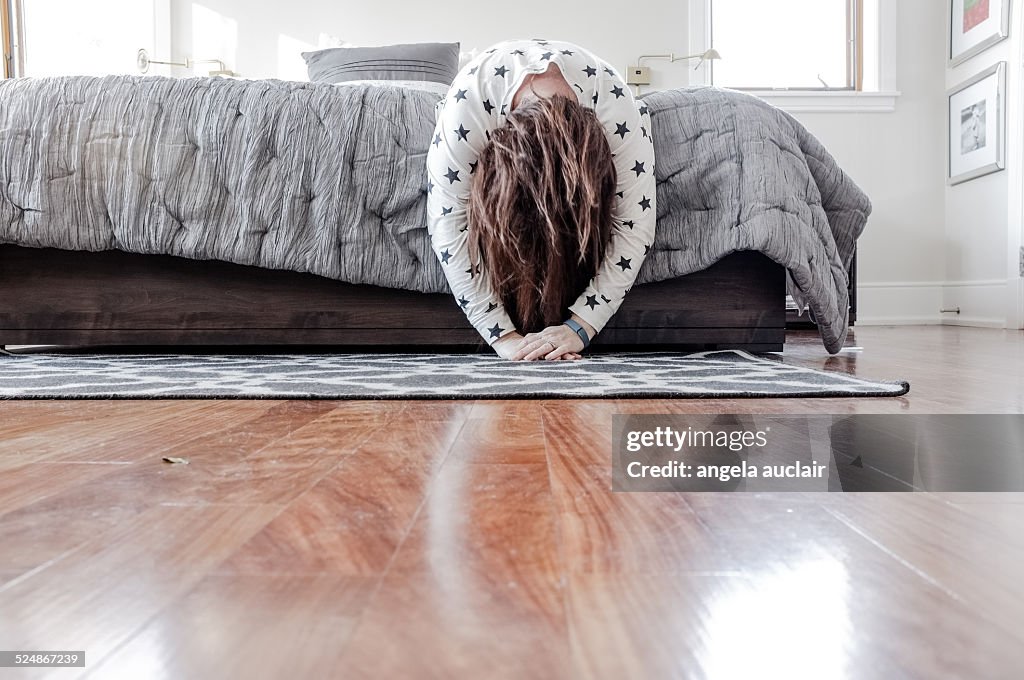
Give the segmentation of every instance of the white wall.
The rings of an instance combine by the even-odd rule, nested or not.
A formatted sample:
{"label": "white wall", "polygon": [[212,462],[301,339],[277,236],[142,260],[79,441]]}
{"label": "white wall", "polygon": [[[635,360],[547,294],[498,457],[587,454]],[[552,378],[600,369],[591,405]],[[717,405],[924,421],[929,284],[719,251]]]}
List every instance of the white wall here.
{"label": "white wall", "polygon": [[[273,0],[171,0],[175,39],[175,58],[222,58],[244,77],[252,78],[301,76],[303,67],[298,51],[317,47],[321,32],[358,44],[371,45],[430,41],[461,42],[464,50],[484,48],[499,41],[515,38],[545,37],[562,39],[588,46],[622,70],[642,52],[679,52],[686,48],[686,0],[659,0],[642,3],[642,13],[632,19],[623,18],[622,11],[635,9],[637,4],[595,0],[520,0],[512,4],[496,0],[435,0],[427,3],[402,0],[292,0],[283,4]],[[197,15],[208,16],[208,9],[237,24],[237,48],[211,57],[204,48],[192,49],[193,18]],[[685,78],[680,64],[679,79]]]}
{"label": "white wall", "polygon": [[946,213],[946,284],[943,290],[943,303],[948,308],[960,307],[961,314],[946,317],[945,323],[1021,328],[1019,312],[1020,279],[1017,260],[1021,239],[1021,135],[1022,108],[1021,103],[1021,52],[1024,11],[1020,2],[1011,2],[1011,20],[1010,37],[960,65],[945,70],[945,86],[952,88],[998,62],[1007,61],[1007,141],[1006,170],[946,188],[944,197]]}

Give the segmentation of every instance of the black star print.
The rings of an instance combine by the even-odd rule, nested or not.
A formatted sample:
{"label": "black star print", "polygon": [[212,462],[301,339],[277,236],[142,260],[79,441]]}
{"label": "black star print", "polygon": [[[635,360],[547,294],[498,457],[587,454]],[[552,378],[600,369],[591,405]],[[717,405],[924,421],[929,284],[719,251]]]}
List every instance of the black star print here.
{"label": "black star print", "polygon": [[496,303],[490,302],[486,310],[488,313],[496,309],[498,306]]}
{"label": "black star print", "polygon": [[615,75],[614,71],[613,71],[609,68],[605,67],[604,70],[607,74],[614,77]]}
{"label": "black star print", "polygon": [[541,56],[541,60],[550,60],[550,59],[553,55],[553,53],[549,51],[544,53]]}
{"label": "black star print", "polygon": [[598,103],[598,94],[595,93],[592,98],[593,103],[596,104]]}
{"label": "black star print", "polygon": [[493,327],[489,328],[490,337],[494,338],[498,338],[505,329],[504,328],[500,328],[497,322]]}
{"label": "black star print", "polygon": [[442,211],[441,216],[443,217],[448,215],[452,213],[453,211],[453,207],[442,207]]}
{"label": "black star print", "polygon": [[474,273],[474,269],[472,265],[469,269],[465,270],[465,274],[466,273],[470,274],[472,280]]}
{"label": "black star print", "polygon": [[595,296],[587,296],[585,304],[592,309],[600,305]]}
{"label": "black star print", "polygon": [[467,90],[459,90],[454,97],[455,101],[467,100]]}
{"label": "black star print", "polygon": [[639,110],[640,115],[645,115],[647,114],[649,109],[645,106],[641,106]]}
{"label": "black star print", "polygon": [[615,134],[619,134],[621,139],[624,139],[625,135],[630,131],[627,126],[626,121],[620,124],[616,122],[616,130]]}
{"label": "black star print", "polygon": [[476,169],[478,165],[478,161],[474,161],[469,164],[471,174],[474,174]]}
{"label": "black star print", "polygon": [[[500,111],[501,116],[502,115],[506,115],[506,112],[507,104],[502,104]],[[489,134],[488,137],[489,139]]]}
{"label": "black star print", "polygon": [[457,181],[461,181],[459,177],[459,172],[449,167],[445,177],[450,180],[450,185]]}
{"label": "black star print", "polygon": [[620,191],[621,192],[617,192],[616,195],[618,198],[622,198],[624,197],[624,193]]}
{"label": "black star print", "polygon": [[463,298],[462,296],[458,301],[460,306],[464,309],[467,307],[470,302],[470,300],[466,299],[464,295]]}
{"label": "black star print", "polygon": [[518,50],[515,50],[510,54],[515,55],[522,56],[525,54],[522,50],[516,49]]}
{"label": "black star print", "polygon": [[451,257],[451,255],[447,249],[443,251],[442,250],[441,259],[443,264],[447,264],[449,260]]}
{"label": "black star print", "polygon": [[645,139],[648,135],[646,129],[644,126],[641,126],[641,130]]}
{"label": "black star print", "polygon": [[581,95],[583,93],[583,89],[578,85],[579,84],[573,83],[573,86],[580,91]]}
{"label": "black star print", "polygon": [[595,68],[588,65],[583,71],[586,73],[588,77],[596,76],[597,72]]}
{"label": "black star print", "polygon": [[508,71],[507,68],[502,65],[502,66],[495,68],[495,73],[493,74],[497,77],[501,76],[503,79]]}
{"label": "black star print", "polygon": [[495,52],[496,50],[496,48],[492,48],[492,49],[486,51],[487,54],[491,54]]}
{"label": "black star print", "polygon": [[427,187],[427,194],[431,193],[434,186],[432,182],[428,178]]}
{"label": "black star print", "polygon": [[468,141],[468,135],[470,130],[465,129],[463,125],[460,122],[460,127],[454,131],[458,135],[458,139],[464,141]]}
{"label": "black star print", "polygon": [[561,53],[562,54],[566,56],[573,56],[573,52],[567,49],[566,50],[562,50]]}
{"label": "black star print", "polygon": [[613,301],[602,294],[601,297],[604,302],[609,303]]}
{"label": "black star print", "polygon": [[549,44],[548,41],[544,40],[537,39],[533,39],[537,44],[545,46]]}
{"label": "black star print", "polygon": [[631,259],[627,259],[620,255],[620,261],[616,265],[620,267],[624,271],[631,268]]}
{"label": "black star print", "polygon": [[624,96],[623,89],[618,86],[614,86],[610,93],[615,95],[617,99]]}
{"label": "black star print", "polygon": [[651,246],[649,244],[645,244],[645,256],[649,254],[651,250]]}
{"label": "black star print", "polygon": [[623,222],[623,225],[628,227],[631,231],[634,227],[634,223],[632,220],[628,220]]}
{"label": "black star print", "polygon": [[468,230],[468,225],[466,225],[459,229],[460,232],[464,232]]}
{"label": "black star print", "polygon": [[439,146],[442,140],[441,135],[437,133],[433,141],[434,146]]}
{"label": "black star print", "polygon": [[484,109],[489,116],[495,108],[489,101],[490,100],[484,100],[483,105]]}
{"label": "black star print", "polygon": [[639,161],[636,161],[634,166],[632,169],[638,177],[646,172],[644,166],[646,164]]}
{"label": "black star print", "polygon": [[479,67],[478,66],[474,66],[469,72],[469,75],[472,75],[476,73]]}
{"label": "black star print", "polygon": [[651,200],[644,195],[642,200],[638,203],[644,211],[650,209],[651,205]]}

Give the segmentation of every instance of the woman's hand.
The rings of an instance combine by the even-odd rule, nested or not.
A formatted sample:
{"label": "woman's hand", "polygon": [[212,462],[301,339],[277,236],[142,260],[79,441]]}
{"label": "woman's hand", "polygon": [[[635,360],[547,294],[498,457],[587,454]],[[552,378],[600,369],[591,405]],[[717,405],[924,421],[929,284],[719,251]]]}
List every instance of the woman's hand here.
{"label": "woman's hand", "polygon": [[525,360],[530,361],[538,359],[554,360],[569,359],[575,360],[581,358],[580,353],[583,349],[583,341],[567,326],[560,324],[555,326],[548,327],[537,333],[532,333],[525,336],[516,351],[512,356],[512,360]]}
{"label": "woman's hand", "polygon": [[[530,334],[524,338],[519,332],[509,333],[494,343],[492,347],[498,355],[505,359],[512,360],[533,360],[539,358],[544,358],[550,360],[577,360],[583,358],[578,350],[568,349],[557,353],[557,345],[553,351],[551,344],[556,340],[547,340],[552,334],[548,331],[557,331],[558,327],[551,327],[539,333]],[[583,342],[567,327],[561,326],[575,337],[580,350]],[[540,337],[545,334],[544,338]]]}

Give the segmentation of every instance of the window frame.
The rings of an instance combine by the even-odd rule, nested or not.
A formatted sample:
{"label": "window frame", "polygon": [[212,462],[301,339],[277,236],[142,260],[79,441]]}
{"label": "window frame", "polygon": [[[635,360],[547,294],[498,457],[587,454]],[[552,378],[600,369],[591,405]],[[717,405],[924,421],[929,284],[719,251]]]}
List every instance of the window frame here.
{"label": "window frame", "polygon": [[[4,58],[4,78],[21,77],[24,73],[25,58],[23,44],[23,17],[22,0],[0,0],[0,12],[2,12],[2,35]],[[171,0],[150,0],[153,4],[154,32],[153,40],[154,54],[170,55],[172,48],[172,21]]]}
{"label": "window frame", "polygon": [[[862,50],[863,67],[863,89],[859,91],[845,90],[752,90],[748,92],[790,113],[890,113],[895,112],[900,95],[897,81],[901,38],[899,34],[899,0],[862,0],[863,39],[865,45],[870,44],[870,53]],[[710,0],[687,0],[688,30],[688,54],[700,54],[710,48]],[[686,84],[711,86],[709,62],[704,62],[686,70]]]}
{"label": "window frame", "polygon": [[[846,84],[841,87],[818,87],[796,86],[767,87],[762,85],[736,86],[726,86],[730,89],[745,91],[824,92],[863,92],[863,52],[864,48],[863,31],[863,0],[844,0],[846,4],[846,36],[845,40],[846,70]],[[714,0],[705,0],[707,8],[707,41],[712,49],[714,46]],[[714,63],[712,62],[709,69],[710,84],[714,85]]]}

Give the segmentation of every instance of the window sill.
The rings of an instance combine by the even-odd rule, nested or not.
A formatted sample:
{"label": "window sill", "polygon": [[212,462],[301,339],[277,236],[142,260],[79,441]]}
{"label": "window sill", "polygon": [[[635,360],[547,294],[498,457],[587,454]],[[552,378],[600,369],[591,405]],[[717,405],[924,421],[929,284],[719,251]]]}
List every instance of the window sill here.
{"label": "window sill", "polygon": [[742,90],[745,92],[763,99],[771,104],[789,112],[834,113],[858,112],[863,113],[885,113],[895,111],[897,99],[902,94],[898,91],[878,92],[827,91],[769,90]]}

